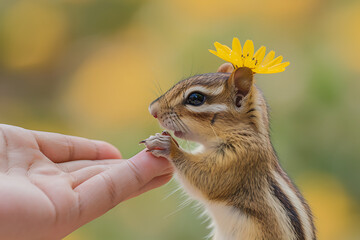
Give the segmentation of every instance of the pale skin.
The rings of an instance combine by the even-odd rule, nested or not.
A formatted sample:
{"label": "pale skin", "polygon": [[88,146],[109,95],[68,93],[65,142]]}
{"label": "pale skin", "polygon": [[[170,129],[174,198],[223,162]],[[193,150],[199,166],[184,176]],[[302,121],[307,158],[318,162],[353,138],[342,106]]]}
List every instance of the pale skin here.
{"label": "pale skin", "polygon": [[143,151],[128,160],[122,159],[119,151],[113,146],[105,142],[52,133],[34,131],[12,126],[0,124],[0,233],[1,239],[61,239],[81,226],[105,213],[119,203],[162,185],[170,180],[173,170],[171,165],[165,158],[156,158],[150,153]]}

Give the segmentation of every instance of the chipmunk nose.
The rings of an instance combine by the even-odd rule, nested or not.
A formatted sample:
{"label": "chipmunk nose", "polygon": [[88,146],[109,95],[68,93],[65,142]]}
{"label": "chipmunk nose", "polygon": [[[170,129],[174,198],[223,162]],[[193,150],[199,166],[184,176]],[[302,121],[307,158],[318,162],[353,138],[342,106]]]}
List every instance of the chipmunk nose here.
{"label": "chipmunk nose", "polygon": [[150,114],[154,116],[154,118],[157,118],[158,116],[158,103],[156,102],[152,102],[154,103],[150,104],[149,109]]}

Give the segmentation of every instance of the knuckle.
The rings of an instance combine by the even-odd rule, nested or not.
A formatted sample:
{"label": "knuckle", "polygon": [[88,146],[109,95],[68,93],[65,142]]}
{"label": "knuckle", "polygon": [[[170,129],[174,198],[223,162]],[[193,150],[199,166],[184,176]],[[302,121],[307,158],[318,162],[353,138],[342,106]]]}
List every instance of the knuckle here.
{"label": "knuckle", "polygon": [[[144,177],[140,174],[140,170],[139,169],[133,161],[129,160],[127,161],[126,161],[130,169],[131,169],[138,184],[142,186],[143,184],[144,186],[145,180],[142,178]],[[152,153],[155,151],[151,151]]]}
{"label": "knuckle", "polygon": [[105,172],[102,172],[100,175],[102,178],[105,184],[105,186],[108,192],[109,198],[111,205],[115,206],[117,201],[117,195],[116,186],[114,182],[110,176]]}
{"label": "knuckle", "polygon": [[74,143],[71,137],[69,136],[64,135],[66,141],[66,145],[68,152],[68,159],[73,159],[75,155],[75,148]]}

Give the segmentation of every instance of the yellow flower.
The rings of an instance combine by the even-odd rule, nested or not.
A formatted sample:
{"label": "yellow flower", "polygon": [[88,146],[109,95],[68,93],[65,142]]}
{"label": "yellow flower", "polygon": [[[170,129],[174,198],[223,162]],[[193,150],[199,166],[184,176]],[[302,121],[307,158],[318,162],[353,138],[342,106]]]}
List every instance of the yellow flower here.
{"label": "yellow flower", "polygon": [[247,40],[244,45],[242,50],[240,42],[238,38],[234,38],[232,44],[232,49],[225,45],[215,42],[214,44],[216,51],[208,49],[209,51],[224,60],[231,63],[234,67],[236,69],[240,67],[247,67],[251,69],[255,73],[275,73],[284,71],[286,67],[291,63],[287,62],[282,62],[283,58],[281,55],[275,58],[275,51],[270,51],[265,57],[266,47],[262,46],[254,53],[254,46],[252,40]]}

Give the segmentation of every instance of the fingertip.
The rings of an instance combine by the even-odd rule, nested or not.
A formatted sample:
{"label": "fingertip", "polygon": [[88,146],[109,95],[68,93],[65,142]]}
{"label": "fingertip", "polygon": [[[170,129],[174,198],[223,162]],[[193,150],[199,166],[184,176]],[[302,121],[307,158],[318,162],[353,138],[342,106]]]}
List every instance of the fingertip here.
{"label": "fingertip", "polygon": [[134,156],[133,158],[137,159],[142,158],[144,160],[149,161],[153,161],[153,163],[158,164],[164,165],[165,164],[169,163],[169,162],[166,158],[160,157],[156,157],[150,152],[146,150],[148,149],[144,149]]}
{"label": "fingertip", "polygon": [[122,156],[120,152],[116,147],[111,144],[104,141],[97,140],[93,140],[94,144],[95,143],[97,150],[97,159],[101,160],[106,159],[121,159],[122,157]]}
{"label": "fingertip", "polygon": [[169,161],[166,159],[162,157],[157,157],[153,156],[151,152],[146,152],[146,150],[143,150],[128,160],[130,161],[139,169],[153,174],[158,175],[162,174],[164,171],[168,171],[168,169],[171,169],[171,165]]}

